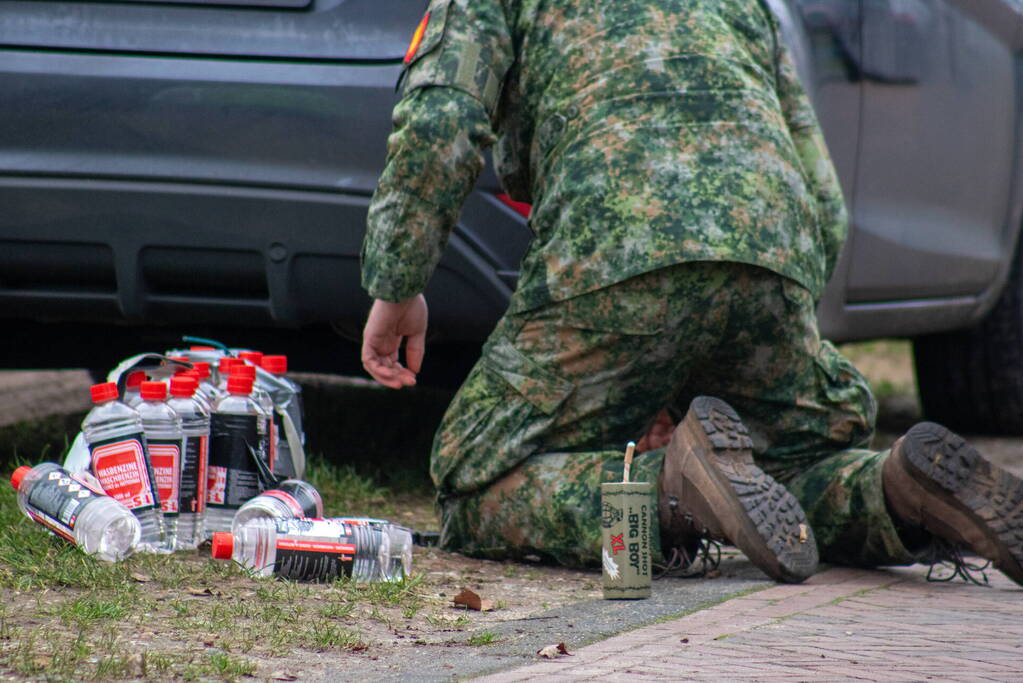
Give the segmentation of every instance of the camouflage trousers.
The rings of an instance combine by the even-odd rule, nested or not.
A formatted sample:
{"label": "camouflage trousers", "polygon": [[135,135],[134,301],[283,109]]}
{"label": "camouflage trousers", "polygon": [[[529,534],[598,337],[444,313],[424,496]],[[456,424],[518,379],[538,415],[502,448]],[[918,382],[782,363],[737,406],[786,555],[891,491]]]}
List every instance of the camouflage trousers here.
{"label": "camouflage trousers", "polygon": [[[714,395],[732,405],[751,431],[757,464],[790,489],[806,510],[825,561],[862,566],[912,563],[919,555],[904,546],[887,511],[881,487],[881,465],[887,453],[867,450],[877,408],[865,379],[829,342],[820,340],[811,293],[793,281],[757,267],[731,263],[687,263],[637,276],[614,286],[503,318],[485,344],[482,356],[451,403],[436,436],[430,465],[443,520],[441,544],[448,549],[495,559],[534,555],[571,566],[596,566],[600,556],[600,482],[621,481],[625,442],[639,439],[660,411],[667,407],[681,417],[695,395]],[[660,448],[635,456],[632,480],[656,482],[665,454]]]}

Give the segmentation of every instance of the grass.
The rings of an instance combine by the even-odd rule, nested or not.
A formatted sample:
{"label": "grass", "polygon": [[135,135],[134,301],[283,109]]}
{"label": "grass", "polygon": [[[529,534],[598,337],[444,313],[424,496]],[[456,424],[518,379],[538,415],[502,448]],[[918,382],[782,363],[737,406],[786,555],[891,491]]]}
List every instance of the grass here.
{"label": "grass", "polygon": [[466,641],[469,646],[484,646],[493,644],[499,640],[498,634],[490,631],[483,631],[473,635]]}
{"label": "grass", "polygon": [[913,366],[912,345],[908,340],[874,340],[876,341],[845,344],[838,348],[866,377],[876,397],[882,399],[897,397],[916,398],[916,384]]}
{"label": "grass", "polygon": [[[398,583],[360,584],[345,579],[330,584],[302,584],[272,579],[253,579],[232,563],[210,560],[207,549],[166,555],[135,555],[118,564],[96,561],[23,517],[16,505],[15,493],[10,486],[0,486],[0,670],[21,678],[44,680],[107,680],[128,679],[235,680],[256,674],[264,659],[290,656],[297,650],[359,653],[375,645],[364,629],[369,620],[397,630],[417,617],[428,602],[420,575]],[[372,514],[382,516],[399,510],[386,491],[349,467],[333,465],[315,457],[308,476],[320,489],[330,514]],[[431,604],[438,611],[444,602],[435,598]]]}

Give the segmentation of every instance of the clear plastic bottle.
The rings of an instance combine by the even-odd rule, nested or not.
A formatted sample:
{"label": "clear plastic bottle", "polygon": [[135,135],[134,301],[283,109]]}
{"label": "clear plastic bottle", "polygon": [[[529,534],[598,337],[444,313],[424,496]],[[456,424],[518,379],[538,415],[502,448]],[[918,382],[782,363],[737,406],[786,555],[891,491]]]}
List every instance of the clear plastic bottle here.
{"label": "clear plastic bottle", "polygon": [[189,373],[183,373],[172,378],[170,384],[170,398],[166,404],[181,418],[182,425],[183,443],[180,472],[180,502],[175,549],[194,549],[205,539],[204,518],[206,509],[208,452],[210,429],[210,412],[200,400],[197,392],[198,380]]}
{"label": "clear plastic bottle", "polygon": [[187,349],[175,349],[169,350],[164,354],[169,357],[174,356],[184,357],[194,364],[198,362],[206,362],[214,364],[218,363],[220,359],[227,355],[226,351],[209,346],[192,345]]}
{"label": "clear plastic bottle", "polygon": [[202,397],[208,405],[211,412],[213,406],[222,394],[221,394],[212,380],[210,370],[210,363],[203,361],[197,361],[193,367],[193,372],[196,373],[199,384],[197,395]]}
{"label": "clear plastic bottle", "polygon": [[236,532],[238,528],[254,519],[266,518],[279,519],[304,518],[323,518],[323,506],[320,494],[310,483],[301,480],[290,479],[277,484],[273,489],[267,490],[243,504],[235,515],[232,526],[232,531]]}
{"label": "clear plastic bottle", "polygon": [[262,410],[251,396],[252,380],[241,376],[231,376],[227,384],[228,393],[219,399],[211,416],[211,425],[205,525],[207,535],[230,530],[234,516],[241,505],[265,489],[271,475],[266,469],[264,451],[266,441],[264,416]]}
{"label": "clear plastic bottle", "polygon": [[146,438],[146,447],[155,477],[163,514],[165,551],[172,552],[176,544],[177,527],[180,510],[180,491],[181,457],[183,442],[182,419],[167,403],[167,383],[149,380],[142,383],[140,390],[143,401],[137,408]]}
{"label": "clear plastic bottle", "polygon": [[[253,389],[251,395],[261,409],[263,422],[262,431],[266,436],[266,440],[263,450],[265,454],[265,463],[269,471],[273,471],[275,467],[278,445],[278,434],[274,420],[274,406],[273,401],[268,392],[261,388],[257,380],[257,368],[247,362],[238,363],[230,368],[231,376],[245,377],[253,382]],[[242,352],[250,354],[257,352]]]}
{"label": "clear plastic bottle", "polygon": [[354,525],[367,525],[379,529],[385,536],[389,542],[390,565],[384,569],[384,580],[393,581],[399,581],[403,578],[411,575],[412,567],[413,539],[411,530],[406,527],[380,519],[364,517],[339,517],[330,519]]}
{"label": "clear plastic bottle", "polygon": [[80,474],[71,474],[55,463],[43,463],[34,467],[21,466],[12,474],[11,483],[17,492],[18,505],[27,516],[80,548],[85,553],[106,561],[115,562],[131,555],[139,541],[141,532],[138,520],[127,508],[98,489]]}
{"label": "clear plastic bottle", "polygon": [[302,445],[306,442],[303,430],[303,412],[301,387],[286,377],[287,367],[287,357],[283,355],[265,355],[262,360],[262,368],[274,376],[274,384],[267,389],[273,401],[275,410],[274,419],[278,437],[278,449],[274,469],[275,474],[291,478],[303,476],[304,472],[299,472],[299,466],[304,471],[304,456],[300,458],[301,462],[297,463],[293,457],[292,450],[284,423],[284,413],[290,419],[296,436]]}
{"label": "clear plastic bottle", "polygon": [[89,446],[92,472],[100,482],[105,492],[129,509],[140,522],[141,536],[138,549],[144,551],[157,551],[164,547],[163,521],[158,490],[148,454],[140,414],[135,410],[117,399],[119,391],[115,382],[92,385],[91,392],[94,407],[82,422],[82,435]]}
{"label": "clear plastic bottle", "polygon": [[236,533],[216,533],[213,537],[213,557],[219,559],[232,559],[262,576],[274,575],[286,579],[302,581],[329,581],[344,576],[357,581],[370,582],[386,580],[382,568],[390,566],[390,545],[380,530],[367,525],[352,525],[334,520],[312,519],[257,519],[239,528]]}
{"label": "clear plastic bottle", "polygon": [[147,380],[146,372],[140,371],[134,371],[128,374],[125,383],[125,390],[123,402],[131,407],[135,408],[142,400],[140,393],[140,389],[141,383]]}
{"label": "clear plastic bottle", "polygon": [[227,393],[227,383],[232,371],[234,367],[245,364],[240,359],[232,357],[223,357],[218,361],[217,369],[216,386],[219,392],[223,395]]}

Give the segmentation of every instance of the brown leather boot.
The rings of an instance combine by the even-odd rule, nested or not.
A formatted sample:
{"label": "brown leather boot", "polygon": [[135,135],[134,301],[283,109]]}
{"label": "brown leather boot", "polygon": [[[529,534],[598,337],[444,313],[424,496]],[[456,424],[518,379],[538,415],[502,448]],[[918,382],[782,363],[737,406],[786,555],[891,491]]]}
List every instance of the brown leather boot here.
{"label": "brown leather boot", "polygon": [[909,526],[919,527],[953,544],[967,548],[987,560],[1017,583],[1023,586],[1023,480],[989,461],[956,434],[938,424],[925,422],[917,424],[895,443],[883,467],[883,488],[890,511],[897,521]]}
{"label": "brown leather boot", "polygon": [[659,481],[659,517],[664,548],[690,543],[694,534],[725,540],[739,548],[760,569],[777,581],[795,583],[803,581],[816,571],[818,560],[816,543],[801,506],[786,489],[754,464],[751,438],[735,411],[723,401],[710,397],[696,397],[684,420],[676,429],[665,453],[665,461]]}

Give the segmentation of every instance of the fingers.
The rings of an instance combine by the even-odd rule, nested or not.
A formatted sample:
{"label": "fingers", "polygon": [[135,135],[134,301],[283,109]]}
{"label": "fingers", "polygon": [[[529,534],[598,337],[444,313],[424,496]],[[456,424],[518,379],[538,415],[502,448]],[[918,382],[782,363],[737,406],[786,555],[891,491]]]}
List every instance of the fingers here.
{"label": "fingers", "polygon": [[423,332],[409,337],[406,342],[405,356],[408,369],[417,374],[421,369],[423,360],[425,353],[425,332]]}
{"label": "fingers", "polygon": [[404,367],[398,362],[389,358],[382,358],[378,356],[368,356],[363,355],[362,362],[364,369],[379,383],[390,388],[399,389],[417,384],[415,373]]}
{"label": "fingers", "polygon": [[397,389],[407,386],[412,386],[416,383],[415,373],[404,367],[397,360],[397,350],[386,353],[374,343],[372,338],[367,338],[364,342],[361,357],[363,367],[375,380],[387,387]]}
{"label": "fingers", "polygon": [[363,366],[370,375],[379,383],[384,386],[394,389],[400,389],[405,387],[414,386],[416,383],[416,375],[409,370],[399,365],[393,367],[389,367],[381,364],[369,363],[364,362]]}
{"label": "fingers", "polygon": [[[427,318],[426,300],[420,295],[415,298],[399,304],[376,300],[371,308],[363,333],[363,341],[361,358],[364,369],[377,381],[387,387],[398,389],[416,384],[416,373],[420,370],[425,352],[425,337]],[[408,367],[404,367],[398,360],[399,349],[404,339],[406,343],[405,355]]]}

